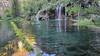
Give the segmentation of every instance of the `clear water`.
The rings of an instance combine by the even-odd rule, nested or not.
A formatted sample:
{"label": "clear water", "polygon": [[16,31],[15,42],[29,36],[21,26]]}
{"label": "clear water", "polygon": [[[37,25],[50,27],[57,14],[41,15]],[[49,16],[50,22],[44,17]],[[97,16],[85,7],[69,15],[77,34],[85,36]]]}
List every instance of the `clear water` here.
{"label": "clear water", "polygon": [[55,29],[59,26],[56,25],[56,21],[58,20],[51,20],[47,23],[49,24],[46,24],[46,21],[41,21],[41,24],[35,25],[33,25],[33,34],[35,34],[37,38],[37,41],[38,45],[44,53],[49,54],[55,54],[55,56],[80,56],[84,55],[82,56],[86,55],[87,56],[91,54],[88,54],[88,49],[89,51],[90,46],[89,42],[91,38],[92,39],[94,36],[95,38],[95,34],[92,34],[94,33],[88,30],[82,30],[82,31],[75,29],[78,27],[74,27],[76,28],[71,31],[67,32],[66,33],[64,28],[63,25],[64,27],[63,23],[60,27],[62,27],[62,30],[64,31],[59,31],[59,32]]}
{"label": "clear water", "polygon": [[[47,55],[51,56],[49,55],[54,56],[52,55],[57,56],[99,56],[98,54],[100,53],[96,50],[100,50],[100,45],[99,47],[100,41],[96,41],[99,40],[100,40],[100,33],[94,32],[89,31],[88,29],[84,30],[77,30],[77,27],[73,28],[72,31],[66,32],[65,33],[64,24],[62,20],[61,23],[62,21],[61,25],[62,29],[61,27],[62,31],[60,32],[59,30],[59,32],[55,29],[59,26],[56,25],[57,20],[50,20],[48,21],[40,21],[40,24],[32,24],[34,25],[29,24],[25,24],[23,27],[26,32],[27,30],[27,34],[28,33],[32,32],[33,36],[34,34],[36,35],[37,45],[42,51],[44,56],[49,56]],[[3,43],[3,44],[10,40],[14,39],[14,35],[12,29],[12,27],[11,27],[9,22],[4,22],[0,23],[0,46],[2,46],[1,43]],[[32,52],[31,55],[34,55],[34,52]],[[93,44],[92,46],[94,47],[91,47],[91,45],[92,43]],[[95,42],[90,42],[93,40]]]}

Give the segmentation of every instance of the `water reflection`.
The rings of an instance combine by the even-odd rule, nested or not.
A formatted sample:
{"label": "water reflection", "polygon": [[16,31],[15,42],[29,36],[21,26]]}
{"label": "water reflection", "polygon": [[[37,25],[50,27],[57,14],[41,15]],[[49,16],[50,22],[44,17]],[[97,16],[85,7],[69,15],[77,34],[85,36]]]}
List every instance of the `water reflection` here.
{"label": "water reflection", "polygon": [[[95,52],[94,49],[95,47],[96,49],[96,50],[99,49],[99,45],[98,45],[99,43],[98,38],[99,40],[100,35],[99,37],[100,34],[98,33],[97,35],[97,31],[96,33],[94,32],[90,32],[88,29],[84,31],[85,30],[75,31],[66,32],[63,30],[64,28],[62,27],[62,30],[64,31],[58,32],[56,30],[56,25],[55,20],[51,20],[50,22],[50,19],[47,23],[47,21],[41,21],[41,24],[31,25],[32,26],[25,28],[24,26],[23,28],[27,29],[27,31],[26,29],[27,33],[31,31],[34,32],[32,33],[36,35],[35,39],[36,41],[35,45],[36,44],[35,48],[33,48],[34,50],[28,53],[28,56],[37,56],[37,51],[39,55],[44,56],[93,56],[93,54],[91,53],[88,52]],[[6,24],[2,23],[0,28],[1,30],[0,29],[0,34],[3,32],[5,32],[3,35],[0,35],[1,36],[4,36],[4,34],[6,35],[7,33],[7,36],[4,37],[8,37],[8,35],[8,34],[12,34],[11,35],[13,34],[8,32],[11,32],[9,28],[8,30],[9,26],[7,26],[7,22],[4,23]],[[92,45],[92,49],[90,44],[93,43],[91,44],[95,44],[94,42],[92,43],[93,42],[90,43],[89,41],[93,40],[91,39],[96,40],[97,40],[96,43],[97,41],[96,47],[94,46],[96,45]],[[27,23],[26,27],[27,25],[28,25]],[[94,38],[96,39],[93,39]]]}
{"label": "water reflection", "polygon": [[62,31],[61,24],[61,18],[62,20],[61,15],[62,11],[61,13],[62,9],[62,7],[59,3],[56,8],[56,13],[57,17],[56,21],[57,20],[56,24],[57,28],[56,26],[57,32],[61,32]]}
{"label": "water reflection", "polygon": [[[56,25],[55,20],[51,20],[50,22],[50,19],[48,24],[47,26],[46,21],[42,21],[40,25],[38,26],[42,26],[39,28],[35,27],[38,25],[35,25],[33,27],[33,32],[35,32],[35,34],[37,38],[36,37],[37,41],[37,44],[43,52],[43,56],[44,55],[50,56],[50,54],[54,54],[56,56],[76,56],[87,55],[88,50],[87,52],[88,48],[89,50],[89,38],[93,37],[92,33],[88,31],[88,33],[86,29],[86,31],[76,31],[78,30],[75,31],[65,32],[63,27],[64,25],[65,24],[61,24],[63,25],[62,28],[63,31],[59,32],[56,31]],[[71,30],[75,30],[75,28],[73,27],[74,29]],[[63,20],[61,21],[63,22]]]}

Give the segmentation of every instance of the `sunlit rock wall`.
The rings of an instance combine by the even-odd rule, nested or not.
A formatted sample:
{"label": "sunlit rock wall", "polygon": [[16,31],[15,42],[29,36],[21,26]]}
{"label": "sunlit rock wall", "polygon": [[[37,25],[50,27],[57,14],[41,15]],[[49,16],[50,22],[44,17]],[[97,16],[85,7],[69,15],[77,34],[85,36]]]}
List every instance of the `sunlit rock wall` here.
{"label": "sunlit rock wall", "polygon": [[12,1],[10,0],[0,0],[0,16],[2,16],[6,13],[3,12],[8,8],[11,8],[12,6]]}

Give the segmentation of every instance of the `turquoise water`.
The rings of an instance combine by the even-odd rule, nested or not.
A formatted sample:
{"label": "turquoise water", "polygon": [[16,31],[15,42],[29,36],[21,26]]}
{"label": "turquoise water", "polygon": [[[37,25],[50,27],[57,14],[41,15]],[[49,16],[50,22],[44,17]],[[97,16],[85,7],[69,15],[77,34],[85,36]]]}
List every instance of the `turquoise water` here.
{"label": "turquoise water", "polygon": [[90,46],[89,42],[91,38],[92,38],[96,35],[92,34],[94,33],[90,31],[86,29],[87,30],[80,30],[76,28],[78,27],[76,27],[70,31],[64,31],[64,26],[62,22],[61,30],[63,31],[57,31],[57,29],[56,20],[52,20],[50,21],[46,22],[48,21],[42,21],[40,22],[42,23],[33,25],[33,33],[36,35],[37,39],[37,43],[38,43],[37,45],[41,48],[44,53],[49,54],[55,54],[55,56],[80,56],[84,55],[88,56],[89,54],[87,53]]}
{"label": "turquoise water", "polygon": [[[66,30],[68,31],[65,31],[64,24],[62,20],[61,26],[59,26],[61,29],[61,31],[58,31],[57,28],[58,27],[57,22],[58,24],[57,20],[51,20],[49,21],[41,21],[40,24],[32,24],[34,25],[25,23],[22,26],[21,24],[17,27],[22,27],[22,29],[28,33],[30,33],[31,32],[34,36],[34,34],[36,35],[37,45],[42,51],[42,54],[45,56],[51,55],[51,56],[55,55],[53,56],[98,56],[99,51],[97,51],[97,49],[100,50],[100,48],[98,44],[100,44],[100,42],[99,42],[95,40],[100,40],[100,35],[99,37],[100,33],[90,31],[89,29],[82,30],[77,28],[77,27],[72,28],[70,31],[67,28]],[[14,33],[12,27],[11,27],[9,22],[2,22],[4,23],[0,23],[0,47],[2,46],[3,47],[3,45],[1,45],[1,43],[5,44],[6,43],[10,40],[13,40],[14,38]],[[95,42],[90,42],[93,40]],[[92,46],[91,48],[91,44],[93,44]],[[31,53],[34,54],[34,52]]]}

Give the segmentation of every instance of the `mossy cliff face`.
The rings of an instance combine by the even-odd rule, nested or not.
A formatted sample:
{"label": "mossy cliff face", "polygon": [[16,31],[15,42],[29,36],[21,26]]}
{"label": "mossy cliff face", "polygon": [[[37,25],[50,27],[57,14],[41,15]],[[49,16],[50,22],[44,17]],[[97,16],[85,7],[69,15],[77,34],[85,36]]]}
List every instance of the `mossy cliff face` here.
{"label": "mossy cliff face", "polygon": [[14,39],[14,35],[13,31],[12,31],[10,26],[8,22],[1,22],[0,25],[0,46],[1,48],[3,44],[4,45],[10,40]]}

